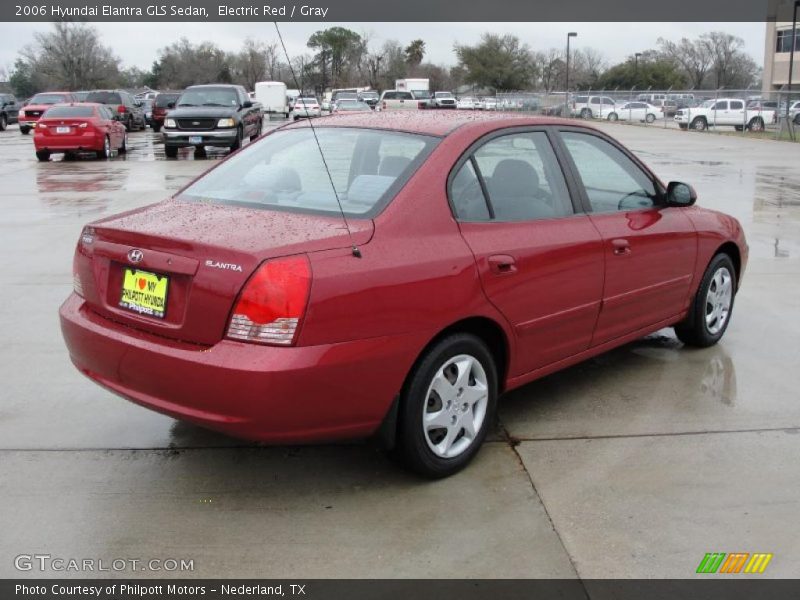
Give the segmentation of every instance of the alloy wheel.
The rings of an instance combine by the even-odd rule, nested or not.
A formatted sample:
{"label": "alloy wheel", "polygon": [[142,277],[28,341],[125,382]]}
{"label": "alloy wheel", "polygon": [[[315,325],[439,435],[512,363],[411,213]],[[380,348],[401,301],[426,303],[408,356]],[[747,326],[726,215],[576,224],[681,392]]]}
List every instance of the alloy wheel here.
{"label": "alloy wheel", "polygon": [[705,321],[708,332],[713,335],[719,332],[724,327],[730,313],[732,298],[732,279],[731,274],[727,268],[723,266],[718,269],[714,274],[709,285],[706,296],[705,307]]}
{"label": "alloy wheel", "polygon": [[488,379],[483,366],[475,357],[462,353],[447,360],[436,372],[428,388],[425,405],[422,415],[422,424],[424,437],[431,451],[441,458],[453,458],[462,454],[472,445],[482,426],[486,416],[489,394]]}

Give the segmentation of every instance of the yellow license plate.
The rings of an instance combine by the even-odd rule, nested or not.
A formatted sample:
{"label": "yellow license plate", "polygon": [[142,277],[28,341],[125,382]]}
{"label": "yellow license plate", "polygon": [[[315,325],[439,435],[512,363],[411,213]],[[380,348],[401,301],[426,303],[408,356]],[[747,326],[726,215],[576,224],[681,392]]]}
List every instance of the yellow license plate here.
{"label": "yellow license plate", "polygon": [[119,306],[137,313],[163,319],[165,315],[168,285],[168,277],[149,272],[136,269],[125,268],[121,295]]}

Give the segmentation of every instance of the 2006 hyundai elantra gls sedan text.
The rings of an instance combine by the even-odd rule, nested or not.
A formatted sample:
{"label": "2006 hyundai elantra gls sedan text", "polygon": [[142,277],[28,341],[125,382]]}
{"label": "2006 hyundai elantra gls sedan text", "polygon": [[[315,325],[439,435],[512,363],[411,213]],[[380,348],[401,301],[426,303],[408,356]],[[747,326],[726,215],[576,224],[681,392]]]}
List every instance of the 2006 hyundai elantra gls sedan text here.
{"label": "2006 hyundai elantra gls sedan text", "polygon": [[432,477],[454,474],[476,454],[490,426],[499,394],[669,325],[684,343],[701,347],[716,343],[726,331],[748,253],[742,230],[735,218],[694,206],[695,192],[683,182],[665,185],[619,143],[595,129],[567,121],[501,115],[400,111],[337,116],[281,127],[221,163],[168,200],[92,223],[81,232],[74,259],[74,291],[61,308],[61,325],[73,363],[88,377],[126,398],[162,413],[240,437],[271,443],[299,443],[377,435],[413,470]]}

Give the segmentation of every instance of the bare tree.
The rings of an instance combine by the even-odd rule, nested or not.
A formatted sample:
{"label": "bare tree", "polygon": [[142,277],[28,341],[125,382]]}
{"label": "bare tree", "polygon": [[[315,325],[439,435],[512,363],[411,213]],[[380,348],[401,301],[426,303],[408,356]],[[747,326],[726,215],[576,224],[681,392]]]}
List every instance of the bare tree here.
{"label": "bare tree", "polygon": [[245,87],[249,90],[254,90],[256,82],[265,80],[267,70],[266,45],[262,42],[256,41],[251,38],[247,38],[244,42],[241,50],[236,56],[235,64],[238,78]]}
{"label": "bare tree", "polygon": [[541,86],[545,92],[549,93],[561,86],[564,86],[565,74],[565,62],[564,53],[560,50],[553,47],[548,50],[535,53],[535,58],[537,62]]}
{"label": "bare tree", "polygon": [[36,74],[41,86],[74,90],[117,85],[119,79],[120,59],[116,57],[110,49],[102,44],[97,30],[88,24],[81,22],[55,22],[50,33],[34,33],[34,44],[27,46],[20,51],[20,58]]}
{"label": "bare tree", "polygon": [[683,37],[678,43],[659,37],[658,44],[661,52],[665,57],[677,62],[688,79],[690,85],[693,89],[702,87],[712,62],[712,57],[707,45],[699,40],[693,41]]}
{"label": "bare tree", "polygon": [[700,36],[700,40],[707,50],[711,58],[711,72],[714,78],[714,87],[728,87],[734,79],[739,79],[739,73],[735,73],[735,68],[741,65],[741,50],[744,46],[744,41],[739,37],[723,32],[709,32]]}

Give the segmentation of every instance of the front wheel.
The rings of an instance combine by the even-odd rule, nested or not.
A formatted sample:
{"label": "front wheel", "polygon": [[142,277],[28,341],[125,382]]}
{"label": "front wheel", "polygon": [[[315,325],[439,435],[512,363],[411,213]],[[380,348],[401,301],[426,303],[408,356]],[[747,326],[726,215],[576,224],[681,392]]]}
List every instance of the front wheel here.
{"label": "front wheel", "polygon": [[796,125],[800,126],[800,114],[799,112],[796,116],[795,114],[794,120],[793,120]]}
{"label": "front wheel", "polygon": [[608,115],[608,120],[614,122],[618,120],[618,114],[613,112]]}
{"label": "front wheel", "polygon": [[691,126],[693,130],[700,131],[704,131],[707,127],[707,123],[705,119],[701,117],[696,117],[692,122]]}
{"label": "front wheel", "polygon": [[653,114],[651,113],[646,115],[646,119],[645,119],[648,124],[652,124],[656,119],[656,116]]}
{"label": "front wheel", "polygon": [[592,117],[592,113],[590,109],[586,108],[585,108],[581,110],[580,114],[581,118],[586,119],[591,119]]}
{"label": "front wheel", "polygon": [[731,258],[725,252],[714,256],[707,268],[685,321],[673,327],[677,336],[685,344],[698,347],[706,347],[716,344],[723,336],[730,321],[736,288],[736,272]]}
{"label": "front wheel", "polygon": [[464,333],[451,335],[441,340],[428,350],[412,371],[401,395],[396,452],[408,468],[425,477],[438,478],[449,476],[464,468],[478,451],[485,438],[495,413],[497,397],[497,373],[494,360],[487,346],[477,337]]}
{"label": "front wheel", "polygon": [[748,130],[756,132],[760,132],[764,131],[764,121],[759,117],[755,117],[750,121],[748,125]]}
{"label": "front wheel", "polygon": [[177,158],[178,152],[178,147],[176,146],[165,146],[164,150],[166,158]]}
{"label": "front wheel", "polygon": [[153,132],[157,133],[160,132],[161,128],[161,125],[157,124],[153,124],[152,127]]}
{"label": "front wheel", "polygon": [[262,124],[259,124],[258,126],[255,134],[249,137],[249,141],[252,142],[256,140],[261,135],[262,131]]}
{"label": "front wheel", "polygon": [[123,137],[121,145],[117,151],[121,154],[127,153],[127,143],[128,139],[127,132],[123,133]]}
{"label": "front wheel", "polygon": [[230,151],[233,152],[241,148],[243,136],[243,132],[241,128],[238,127],[235,141],[230,145]]}

